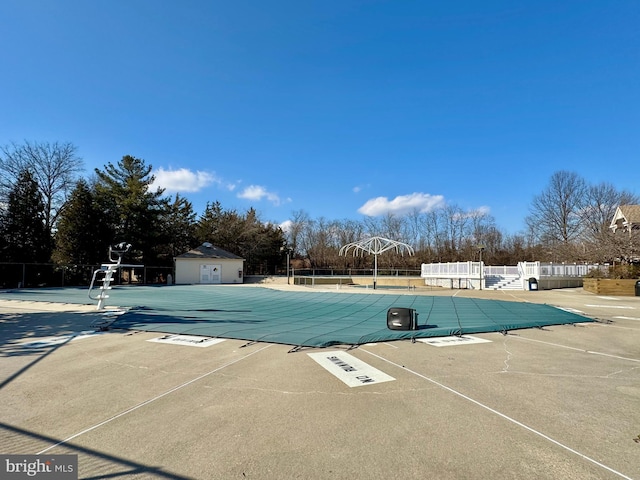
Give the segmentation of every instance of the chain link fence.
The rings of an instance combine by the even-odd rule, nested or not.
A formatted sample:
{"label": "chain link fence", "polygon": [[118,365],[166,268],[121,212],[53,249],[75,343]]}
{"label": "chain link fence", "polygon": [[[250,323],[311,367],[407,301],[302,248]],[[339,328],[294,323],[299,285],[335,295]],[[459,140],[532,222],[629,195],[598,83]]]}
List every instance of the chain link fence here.
{"label": "chain link fence", "polygon": [[[62,287],[71,287],[76,286],[89,287],[94,271],[100,269],[102,265],[70,265],[31,263],[13,263],[1,262],[0,267],[0,288],[4,289],[13,288]],[[112,284],[135,284],[146,285],[167,283],[171,278],[175,278],[174,268],[161,266],[146,266],[133,268],[126,267],[120,268]]]}

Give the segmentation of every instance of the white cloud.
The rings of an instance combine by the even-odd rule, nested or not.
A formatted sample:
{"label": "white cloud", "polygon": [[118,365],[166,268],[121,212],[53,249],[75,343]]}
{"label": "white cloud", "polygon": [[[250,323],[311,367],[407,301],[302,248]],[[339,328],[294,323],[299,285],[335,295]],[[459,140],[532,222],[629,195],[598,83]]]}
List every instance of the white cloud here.
{"label": "white cloud", "polygon": [[293,223],[291,220],[286,220],[279,225],[283,232],[285,233],[289,233],[292,227]]}
{"label": "white cloud", "polygon": [[370,186],[370,184],[365,184],[367,185],[357,185],[352,188],[352,191],[357,194],[364,190],[365,188],[369,188]]}
{"label": "white cloud", "polygon": [[397,196],[392,201],[385,197],[379,197],[368,200],[363,206],[358,209],[359,213],[369,216],[381,216],[389,213],[403,215],[414,211],[427,212],[439,207],[444,206],[444,197],[441,195],[432,195],[424,193],[413,193],[408,195]]}
{"label": "white cloud", "polygon": [[475,209],[467,211],[460,211],[454,214],[453,217],[455,220],[466,219],[479,218],[490,214],[490,207],[486,206],[482,206]]}
{"label": "white cloud", "polygon": [[220,183],[220,181],[213,173],[200,171],[194,172],[185,168],[174,170],[166,170],[162,167],[153,172],[155,179],[153,186],[163,188],[167,191],[186,192],[196,192],[213,183]]}
{"label": "white cloud", "polygon": [[[240,198],[257,201],[261,201],[262,199],[266,199],[274,205],[278,206],[283,202],[277,194],[272,192],[268,191],[265,187],[257,185],[250,185],[241,192],[237,194],[237,197]],[[289,202],[292,200],[288,198],[284,202]]]}

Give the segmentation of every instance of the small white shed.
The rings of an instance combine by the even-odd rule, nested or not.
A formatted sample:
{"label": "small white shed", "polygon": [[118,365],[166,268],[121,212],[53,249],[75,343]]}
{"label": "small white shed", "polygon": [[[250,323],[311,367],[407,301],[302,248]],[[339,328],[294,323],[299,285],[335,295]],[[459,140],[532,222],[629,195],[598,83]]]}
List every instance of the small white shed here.
{"label": "small white shed", "polygon": [[234,254],[205,242],[200,246],[176,257],[175,258],[175,284],[224,284],[243,283],[243,271],[244,259]]}

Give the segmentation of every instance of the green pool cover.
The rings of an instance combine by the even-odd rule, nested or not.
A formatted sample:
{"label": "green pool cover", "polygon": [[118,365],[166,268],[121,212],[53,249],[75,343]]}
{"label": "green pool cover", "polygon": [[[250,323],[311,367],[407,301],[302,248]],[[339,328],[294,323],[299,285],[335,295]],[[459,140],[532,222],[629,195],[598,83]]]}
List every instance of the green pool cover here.
{"label": "green pool cover", "polygon": [[[118,317],[112,328],[194,335],[284,344],[303,347],[323,347],[340,344],[353,345],[376,342],[490,332],[505,332],[509,330],[592,321],[586,317],[547,305],[445,296],[282,291],[259,287],[189,285],[191,286],[135,286],[113,287],[107,304],[126,308],[128,312]],[[0,298],[6,299],[88,304],[93,303],[87,296],[87,289],[31,289],[11,290],[0,293]],[[417,310],[419,329],[411,331],[388,330],[386,322],[387,310],[392,307],[411,308]]]}

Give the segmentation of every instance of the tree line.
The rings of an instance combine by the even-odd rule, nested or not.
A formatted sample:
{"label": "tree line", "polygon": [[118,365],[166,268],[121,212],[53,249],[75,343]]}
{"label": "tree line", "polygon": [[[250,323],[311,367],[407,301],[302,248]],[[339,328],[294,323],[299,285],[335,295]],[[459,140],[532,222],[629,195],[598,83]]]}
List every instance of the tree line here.
{"label": "tree line", "polygon": [[216,199],[207,203],[204,212],[197,214],[188,200],[180,195],[166,196],[162,188],[153,188],[152,166],[141,159],[126,154],[115,164],[109,163],[88,178],[82,178],[83,162],[72,143],[25,142],[0,147],[0,250],[3,262],[73,264],[99,264],[106,261],[109,245],[125,241],[134,245],[128,261],[149,265],[171,267],[175,257],[205,242],[209,242],[244,258],[246,274],[267,274],[282,271],[287,253],[298,268],[372,268],[369,257],[341,257],[338,252],[342,246],[369,236],[381,236],[413,245],[415,252],[413,257],[385,254],[378,259],[381,267],[418,269],[421,263],[477,260],[482,249],[482,259],[489,265],[510,265],[526,260],[602,263],[618,261],[632,261],[640,256],[637,235],[614,235],[608,227],[618,205],[640,203],[638,196],[607,183],[589,184],[575,172],[559,171],[554,173],[545,189],[533,198],[525,221],[527,228],[523,232],[508,234],[500,229],[491,215],[481,210],[465,210],[452,203],[427,212],[415,211],[409,214],[365,217],[361,220],[312,218],[303,210],[293,211],[291,220],[284,226],[263,220],[253,207],[244,212],[224,208]]}
{"label": "tree line", "polygon": [[198,216],[191,202],[178,194],[172,197],[166,196],[162,188],[153,188],[152,166],[141,159],[126,155],[115,164],[109,163],[101,169],[96,168],[90,179],[79,176],[84,166],[73,144],[26,143],[22,145],[12,144],[1,148],[0,171],[0,250],[4,263],[54,263],[62,265],[98,265],[107,261],[109,246],[124,241],[134,246],[127,256],[128,263],[171,267],[175,257],[205,242],[210,242],[245,259],[245,266],[248,273],[271,273],[281,262],[283,255],[281,248],[287,241],[279,225],[262,221],[254,208],[242,213],[232,209],[224,209],[217,200],[207,204],[204,212]]}

